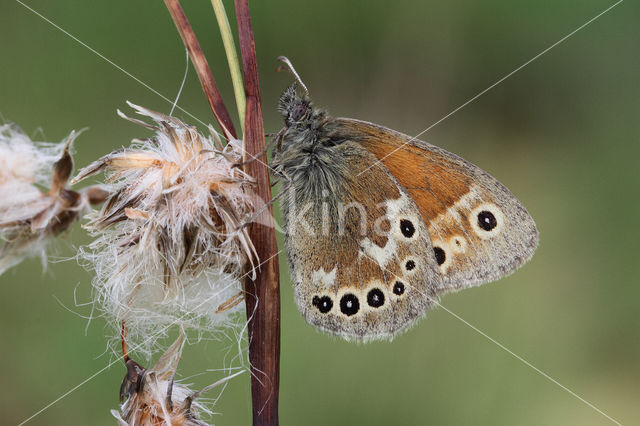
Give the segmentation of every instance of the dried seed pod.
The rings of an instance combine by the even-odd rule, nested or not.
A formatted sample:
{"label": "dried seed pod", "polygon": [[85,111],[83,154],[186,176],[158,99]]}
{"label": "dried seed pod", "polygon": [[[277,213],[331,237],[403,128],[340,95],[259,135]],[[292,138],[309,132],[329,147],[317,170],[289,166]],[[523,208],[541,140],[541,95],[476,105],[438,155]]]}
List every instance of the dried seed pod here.
{"label": "dried seed pod", "polygon": [[143,349],[150,349],[156,339],[173,324],[186,328],[209,329],[229,322],[229,314],[239,311],[243,305],[227,303],[242,290],[241,276],[256,263],[255,251],[243,224],[251,218],[256,204],[252,189],[252,179],[234,165],[242,161],[241,141],[231,141],[224,147],[214,131],[209,138],[177,119],[130,104],[138,113],[154,120],[154,125],[120,115],[155,132],[155,137],[143,140],[134,140],[132,146],[106,155],[80,171],[74,183],[103,171],[107,172],[107,185],[111,195],[99,213],[94,213],[86,227],[97,239],[80,253],[95,270],[95,299],[103,311],[114,319],[114,326],[126,321],[132,339],[140,338]]}
{"label": "dried seed pod", "polygon": [[106,192],[97,186],[78,192],[69,189],[67,183],[73,169],[73,161],[70,151],[71,145],[78,134],[74,131],[61,144],[35,143],[16,126],[12,124],[0,125],[0,274],[29,256],[40,255],[46,265],[46,245],[56,236],[63,232],[89,208],[90,203],[98,203],[106,199]]}
{"label": "dried seed pod", "polygon": [[199,414],[203,412],[211,414],[206,408],[196,400],[202,393],[219,385],[244,372],[242,370],[196,392],[190,390],[185,386],[176,383],[174,379],[184,343],[184,334],[179,337],[160,358],[152,369],[147,369],[125,355],[127,372],[120,389],[121,406],[119,411],[111,410],[121,426],[158,426],[162,425],[187,426],[207,426],[204,422],[198,420]]}

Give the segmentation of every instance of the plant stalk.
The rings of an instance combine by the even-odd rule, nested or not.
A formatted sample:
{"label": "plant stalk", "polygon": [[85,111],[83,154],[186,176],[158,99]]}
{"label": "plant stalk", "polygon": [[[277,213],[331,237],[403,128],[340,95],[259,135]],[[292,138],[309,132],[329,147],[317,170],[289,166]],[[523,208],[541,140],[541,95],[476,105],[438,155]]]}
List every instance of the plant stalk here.
{"label": "plant stalk", "polygon": [[222,98],[208,63],[190,24],[180,4],[179,0],[165,0],[165,4],[170,13],[182,39],[187,49],[204,91],[213,113],[226,138],[228,139],[237,138],[237,134],[230,116]]}
{"label": "plant stalk", "polygon": [[[245,297],[248,322],[249,358],[252,371],[251,379],[253,420],[254,426],[278,426],[279,375],[280,359],[280,298],[277,242],[273,220],[273,209],[271,204],[249,228],[249,235],[262,262],[254,280],[245,280]],[[271,188],[265,150],[265,137],[258,77],[255,43],[250,18],[248,0],[235,0],[244,82],[245,103],[243,144],[245,148],[244,158],[252,158],[245,165],[245,171],[256,180],[255,190],[258,196],[267,203],[271,200]],[[189,53],[215,117],[228,138],[237,135],[214,80],[208,64],[178,0],[164,0]],[[242,81],[233,69],[233,61],[229,56],[235,49],[228,49],[225,44],[237,98],[236,81]],[[225,33],[232,39],[226,18],[227,29],[223,29],[225,24],[220,24],[224,41]],[[216,12],[220,23],[220,14]],[[239,111],[242,103],[238,102]],[[216,3],[212,0],[215,9]]]}
{"label": "plant stalk", "polygon": [[[273,209],[271,204],[259,220],[255,221],[249,228],[249,235],[263,264],[255,280],[246,279],[245,285],[249,340],[249,356],[252,372],[252,383],[253,426],[278,426],[279,377],[280,357],[280,298],[277,242],[273,222]],[[241,52],[246,97],[245,140],[247,155],[251,160],[246,165],[246,171],[257,180],[256,191],[261,198],[268,202],[271,198],[271,188],[268,169],[266,165],[265,140],[258,76],[255,42],[250,19],[248,0],[235,0],[236,14]]]}
{"label": "plant stalk", "polygon": [[232,80],[235,97],[243,135],[245,126],[244,126],[246,106],[246,102],[241,71],[234,39],[224,5],[222,0],[211,0],[220,30],[223,43]]}

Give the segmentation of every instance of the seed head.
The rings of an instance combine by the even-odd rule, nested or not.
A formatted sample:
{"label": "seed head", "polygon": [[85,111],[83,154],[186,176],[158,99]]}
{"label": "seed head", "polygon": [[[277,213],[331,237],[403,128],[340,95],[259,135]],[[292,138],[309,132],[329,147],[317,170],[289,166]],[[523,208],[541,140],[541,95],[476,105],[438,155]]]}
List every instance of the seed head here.
{"label": "seed head", "polygon": [[94,284],[96,298],[103,311],[113,318],[116,326],[125,320],[131,338],[144,337],[145,342],[153,343],[152,333],[166,331],[168,325],[176,324],[186,328],[208,329],[229,321],[229,313],[239,310],[242,305],[242,284],[240,278],[255,262],[255,250],[243,225],[252,215],[254,208],[252,180],[234,165],[242,161],[241,141],[232,140],[224,148],[215,131],[208,138],[178,119],[130,104],[137,113],[152,118],[155,125],[129,118],[120,112],[120,116],[155,131],[154,137],[143,140],[134,140],[131,146],[108,154],[80,171],[74,182],[103,171],[107,172],[107,186],[111,194],[100,212],[94,213],[86,227],[97,239],[82,251],[81,256],[90,261],[96,273]]}
{"label": "seed head", "polygon": [[198,397],[206,391],[221,384],[242,373],[244,369],[196,392],[190,390],[187,386],[176,383],[174,379],[184,343],[184,338],[182,333],[179,338],[174,342],[160,358],[153,368],[148,370],[130,358],[126,359],[127,373],[121,385],[120,394],[121,406],[119,411],[111,410],[121,426],[153,426],[170,425],[179,426],[207,426],[204,422],[198,420],[199,414],[204,413],[211,414],[209,410],[197,401]]}
{"label": "seed head", "polygon": [[40,255],[43,261],[43,268],[46,264],[46,246],[56,236],[64,231],[87,210],[90,204],[101,202],[107,194],[101,188],[91,187],[79,192],[71,190],[67,184],[73,168],[73,161],[70,151],[71,145],[78,134],[74,131],[61,144],[35,143],[14,124],[0,125],[0,274],[29,256]]}

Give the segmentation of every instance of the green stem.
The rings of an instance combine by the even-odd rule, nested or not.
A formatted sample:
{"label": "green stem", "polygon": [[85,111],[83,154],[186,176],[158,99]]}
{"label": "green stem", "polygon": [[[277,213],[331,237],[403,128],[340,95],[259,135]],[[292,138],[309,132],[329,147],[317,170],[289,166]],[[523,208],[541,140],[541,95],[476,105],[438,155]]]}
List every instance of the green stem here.
{"label": "green stem", "polygon": [[241,126],[242,133],[244,136],[246,101],[242,76],[233,36],[225,9],[222,0],[211,0],[218,23],[231,75]]}

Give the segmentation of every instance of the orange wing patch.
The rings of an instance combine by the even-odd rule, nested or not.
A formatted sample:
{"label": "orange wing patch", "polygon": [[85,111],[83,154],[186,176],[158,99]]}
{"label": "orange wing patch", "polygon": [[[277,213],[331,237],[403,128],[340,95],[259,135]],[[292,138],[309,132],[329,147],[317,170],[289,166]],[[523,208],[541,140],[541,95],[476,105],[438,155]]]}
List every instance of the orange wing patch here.
{"label": "orange wing patch", "polygon": [[368,123],[361,123],[354,121],[350,121],[348,126],[352,128],[358,139],[365,144],[367,149],[375,155],[385,166],[408,192],[416,203],[427,225],[441,214],[445,212],[470,190],[471,178],[461,169],[459,164],[436,152],[423,150],[408,143],[410,139],[404,135],[392,133],[388,130],[377,129]]}
{"label": "orange wing patch", "polygon": [[440,285],[441,291],[466,287],[496,279],[510,273],[531,257],[538,241],[538,234],[532,218],[516,198],[499,182],[476,166],[447,151],[398,132],[370,123],[349,119],[336,119],[335,133],[358,142],[375,156],[389,171],[412,197],[427,226],[436,261],[442,278]]}

